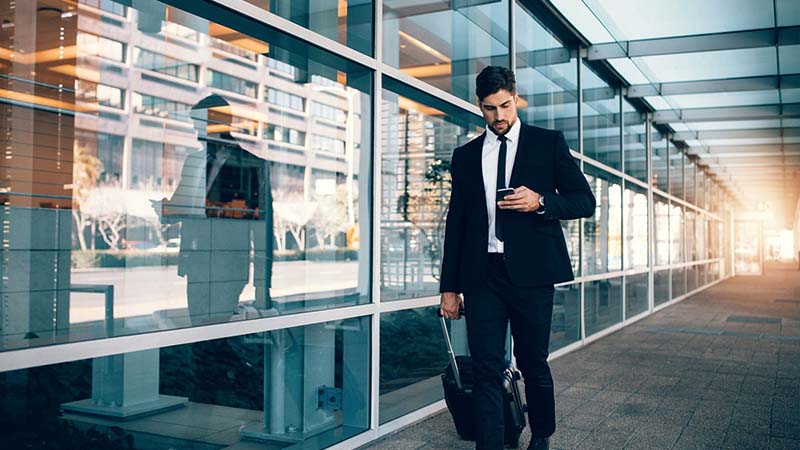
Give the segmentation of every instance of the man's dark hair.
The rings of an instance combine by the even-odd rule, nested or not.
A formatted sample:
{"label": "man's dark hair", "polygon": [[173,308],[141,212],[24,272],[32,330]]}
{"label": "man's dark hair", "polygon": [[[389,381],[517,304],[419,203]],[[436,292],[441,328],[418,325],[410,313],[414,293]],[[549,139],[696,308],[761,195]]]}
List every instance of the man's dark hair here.
{"label": "man's dark hair", "polygon": [[476,95],[481,102],[486,97],[504,89],[511,93],[515,93],[516,86],[515,75],[510,69],[500,66],[487,66],[478,75],[476,81]]}

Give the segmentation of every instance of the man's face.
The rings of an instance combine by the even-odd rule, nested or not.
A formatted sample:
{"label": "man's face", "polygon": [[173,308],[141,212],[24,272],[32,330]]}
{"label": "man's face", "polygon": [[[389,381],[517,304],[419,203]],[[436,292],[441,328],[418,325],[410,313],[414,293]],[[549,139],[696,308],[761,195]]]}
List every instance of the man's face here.
{"label": "man's face", "polygon": [[502,89],[497,92],[487,96],[483,100],[479,100],[478,103],[488,127],[497,135],[503,135],[507,133],[515,123],[517,119],[517,110],[518,94],[509,92],[508,90]]}

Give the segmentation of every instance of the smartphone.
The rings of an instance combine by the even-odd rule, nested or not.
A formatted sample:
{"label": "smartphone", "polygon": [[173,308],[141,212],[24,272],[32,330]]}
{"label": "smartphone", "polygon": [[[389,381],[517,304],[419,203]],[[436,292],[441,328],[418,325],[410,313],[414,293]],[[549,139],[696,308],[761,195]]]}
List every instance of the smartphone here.
{"label": "smartphone", "polygon": [[502,200],[506,195],[512,194],[515,192],[513,188],[501,188],[503,189],[498,189],[497,192],[496,196],[497,200],[498,201]]}

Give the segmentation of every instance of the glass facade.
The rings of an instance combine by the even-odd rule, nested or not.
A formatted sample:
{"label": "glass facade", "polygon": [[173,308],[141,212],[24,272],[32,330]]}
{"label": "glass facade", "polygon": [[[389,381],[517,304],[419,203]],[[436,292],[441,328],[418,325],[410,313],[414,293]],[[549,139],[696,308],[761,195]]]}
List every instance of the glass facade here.
{"label": "glass facade", "polygon": [[303,443],[323,448],[369,429],[370,355],[370,319],[362,317],[173,346],[129,352],[58,364],[0,373],[0,422],[5,446],[12,448],[29,448],[33,439],[42,448],[224,448],[248,441],[271,449],[270,442]]}
{"label": "glass facade", "polygon": [[585,274],[589,275],[622,270],[622,189],[620,177],[588,164],[584,168],[584,172],[597,200],[595,213],[592,217],[584,219],[584,254]]}
{"label": "glass facade", "polygon": [[475,77],[483,67],[491,65],[509,66],[509,0],[502,0],[490,2],[468,2],[452,5],[436,0],[409,1],[403,0],[383,0],[383,60],[386,64],[442,90],[472,103],[475,99]]}
{"label": "glass facade", "polygon": [[[123,64],[115,45],[90,45],[85,56],[81,48],[56,60],[31,61],[38,74],[26,84],[16,82],[8,86],[12,95],[25,95],[28,102],[3,103],[4,114],[18,119],[7,122],[6,192],[3,265],[12,273],[28,273],[3,290],[14,305],[5,309],[7,317],[27,316],[2,330],[3,350],[117,336],[368,302],[370,259],[368,249],[359,248],[359,228],[369,229],[369,195],[370,185],[371,73],[330,53],[309,57],[160,3],[150,9],[124,8],[124,18],[106,32],[112,36],[128,35],[125,46],[133,51],[132,65]],[[95,29],[105,14],[86,5],[62,20],[59,33],[67,44],[80,45],[84,33]],[[296,139],[293,144],[262,132],[266,125],[310,131],[342,144],[336,148],[327,141],[316,147]],[[96,96],[82,95],[79,87],[99,76],[110,86],[97,84]],[[341,111],[342,120],[333,120],[317,111],[323,106]],[[97,60],[106,51],[121,73]],[[273,87],[292,93],[290,102],[272,94]],[[28,62],[10,65],[9,76],[20,74]],[[67,73],[52,67],[58,61],[77,67]],[[123,101],[121,92],[132,92],[131,102]],[[269,61],[280,61],[280,75]],[[60,108],[44,107],[55,100]],[[21,120],[34,121],[22,129]],[[159,92],[159,98],[142,92]]]}
{"label": "glass facade", "polygon": [[[267,448],[324,448],[351,438],[374,440],[429,405],[442,405],[440,373],[448,361],[436,312],[444,228],[450,193],[450,161],[453,150],[483,133],[484,122],[473,105],[476,74],[490,63],[516,68],[520,119],[534,126],[562,130],[598,201],[594,217],[561,223],[577,280],[556,287],[550,346],[552,352],[567,352],[615,326],[728,275],[730,238],[725,194],[635,101],[624,96],[619,82],[587,61],[571,40],[557,34],[521,2],[350,1],[346,2],[231,0],[178,1],[34,0],[9,4],[0,39],[0,137],[5,151],[0,167],[0,281],[0,429],[9,448],[27,448],[44,435],[49,446],[62,448],[131,447],[218,448],[259,443]],[[448,324],[458,354],[467,354],[464,320]],[[382,23],[373,23],[379,5]]]}

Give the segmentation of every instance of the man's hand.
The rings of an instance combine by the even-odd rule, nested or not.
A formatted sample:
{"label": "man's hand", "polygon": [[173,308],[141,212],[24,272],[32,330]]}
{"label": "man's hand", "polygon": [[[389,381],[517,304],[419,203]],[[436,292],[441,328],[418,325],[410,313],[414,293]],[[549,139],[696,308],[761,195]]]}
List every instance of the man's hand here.
{"label": "man's hand", "polygon": [[452,292],[446,292],[441,294],[440,307],[440,311],[443,317],[455,320],[460,319],[461,315],[459,311],[463,306],[463,301],[459,294]]}
{"label": "man's hand", "polygon": [[514,210],[522,212],[532,212],[539,209],[539,194],[524,186],[519,187],[514,189],[514,193],[505,196],[502,200],[497,203],[498,207],[505,210]]}

